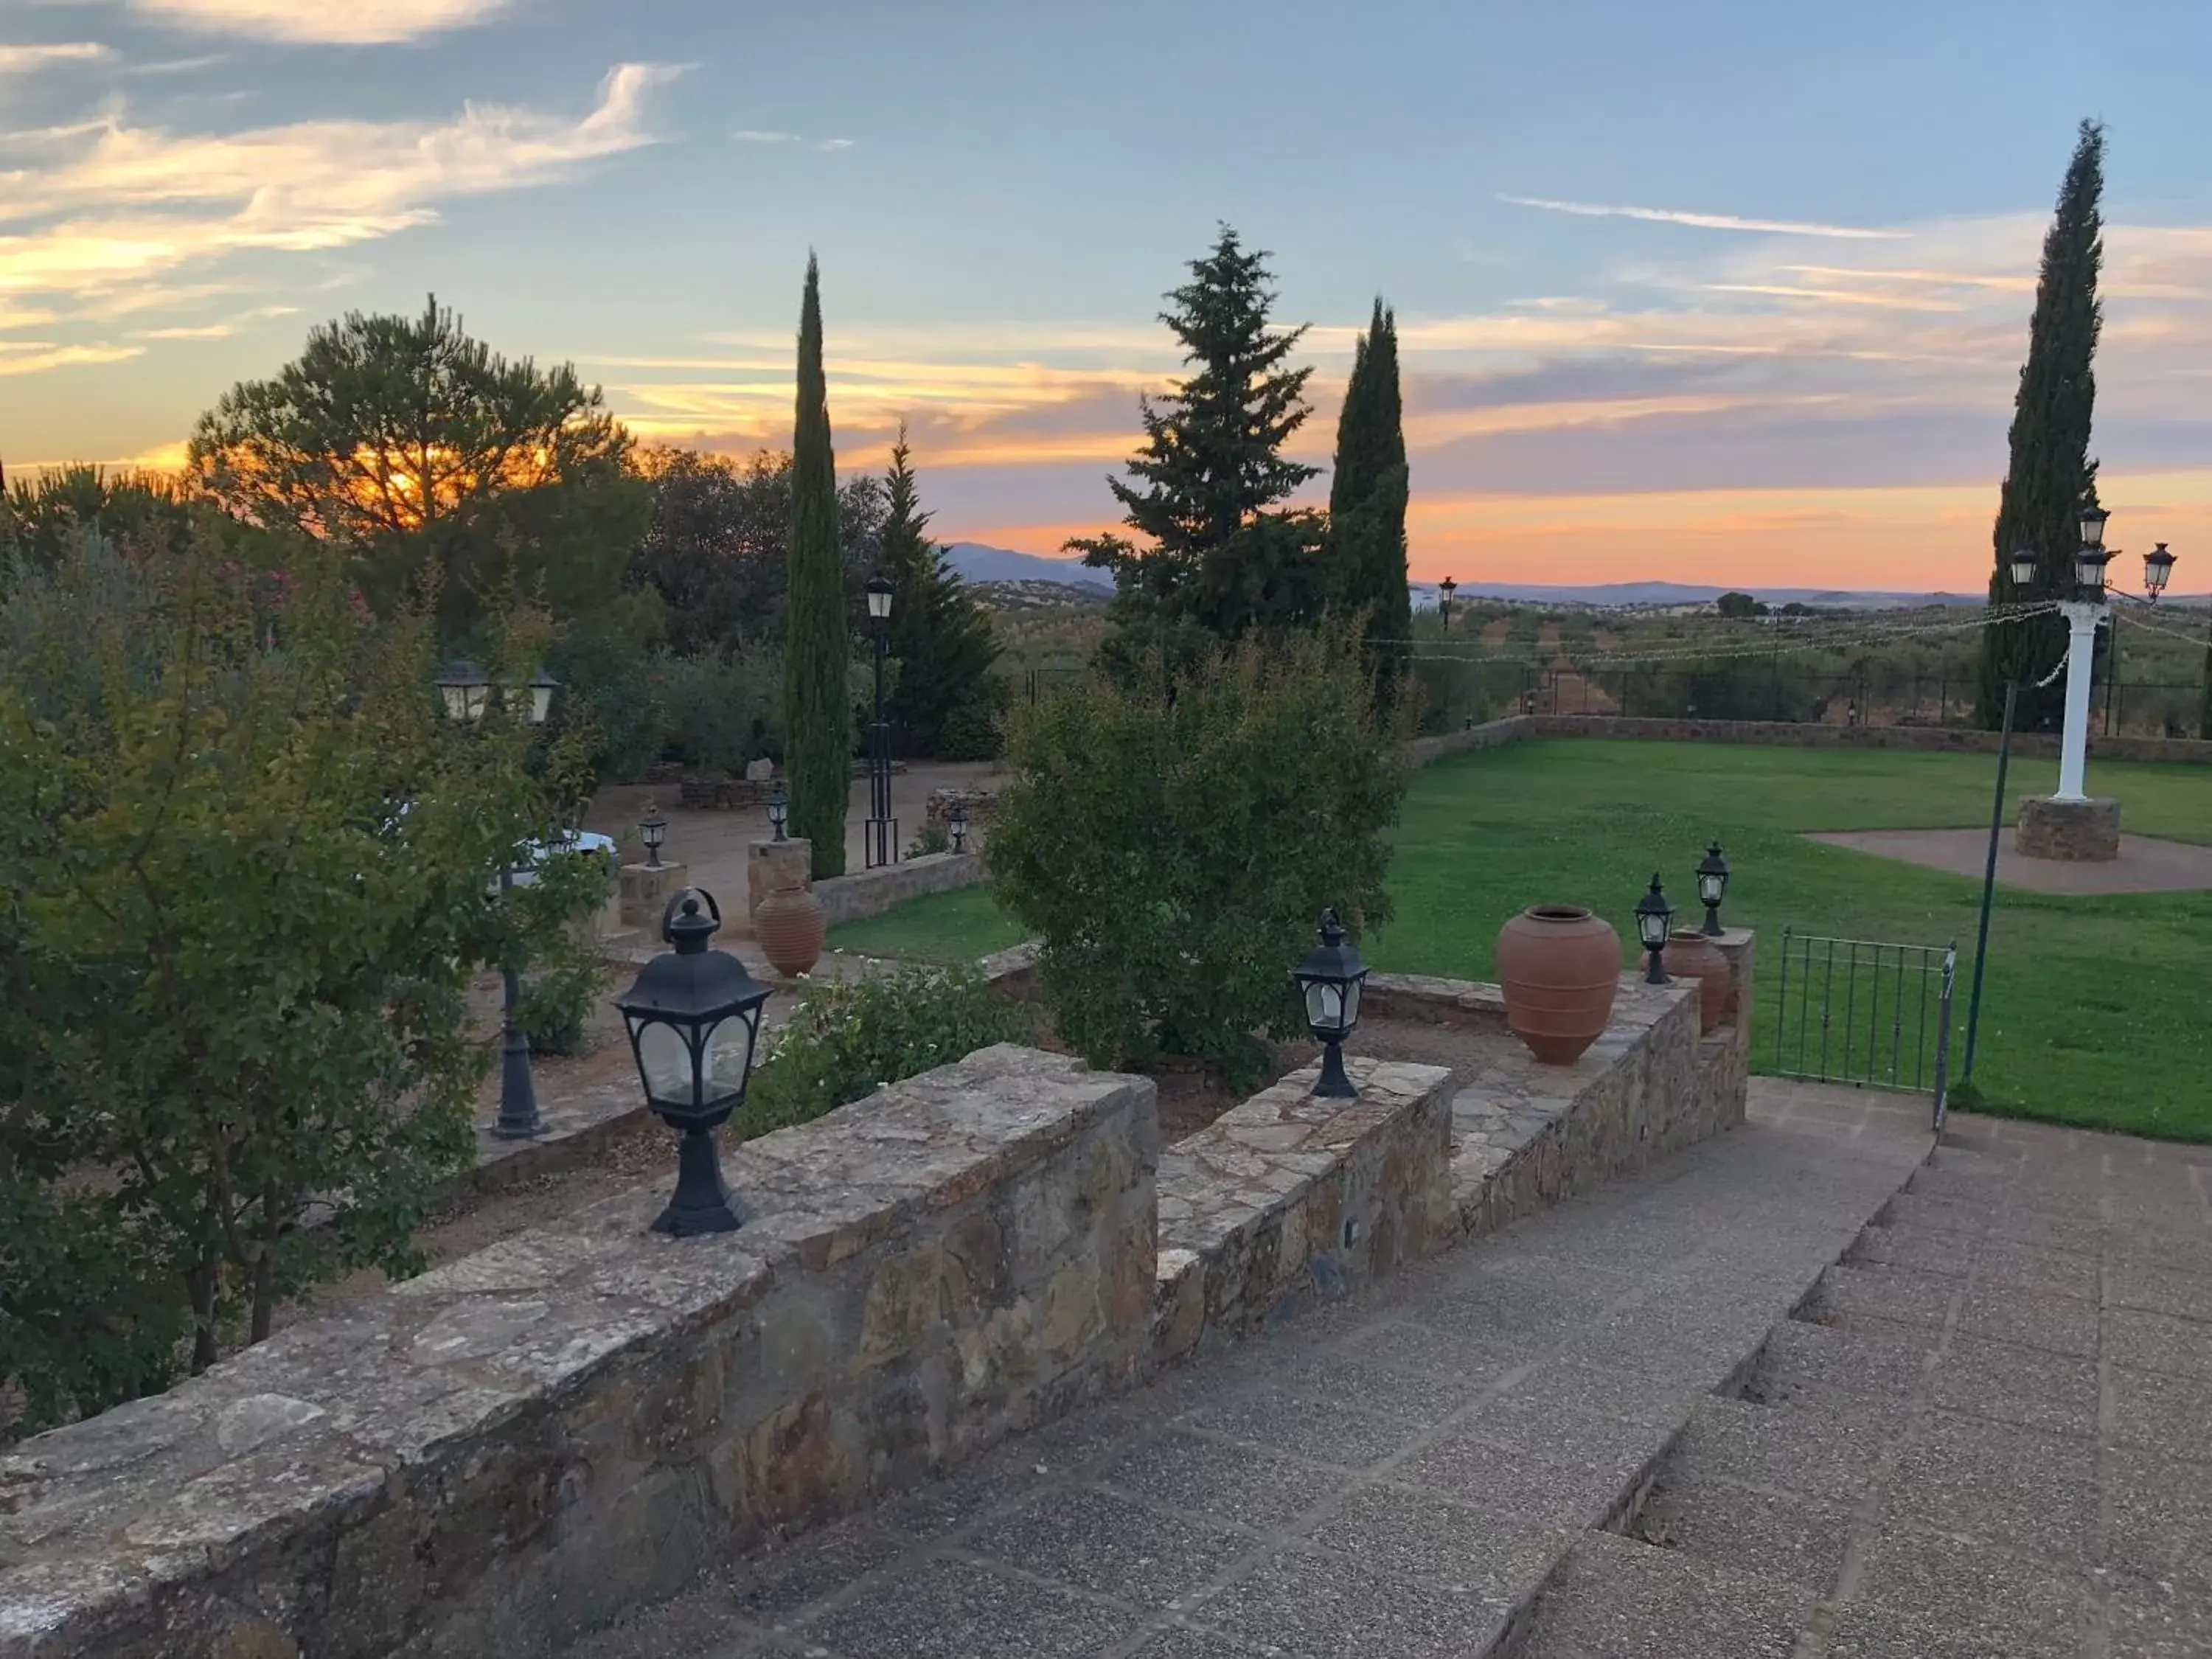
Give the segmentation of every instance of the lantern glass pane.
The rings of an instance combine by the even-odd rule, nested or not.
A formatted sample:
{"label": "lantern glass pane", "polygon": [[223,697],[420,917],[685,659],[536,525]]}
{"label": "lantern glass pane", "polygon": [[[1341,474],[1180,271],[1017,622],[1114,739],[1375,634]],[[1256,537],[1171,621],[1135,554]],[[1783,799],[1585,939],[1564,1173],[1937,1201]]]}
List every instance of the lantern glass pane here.
{"label": "lantern glass pane", "polygon": [[1355,978],[1343,988],[1342,1028],[1348,1032],[1358,1024],[1363,981]]}
{"label": "lantern glass pane", "polygon": [[1664,944],[1668,932],[1668,916],[1646,911],[1638,913],[1638,921],[1640,939],[1645,948],[1653,948]]}
{"label": "lantern glass pane", "polygon": [[725,1018],[708,1032],[704,1047],[707,1078],[706,1097],[718,1100],[743,1091],[750,1069],[756,1030],[752,1019],[743,1014]]}
{"label": "lantern glass pane", "polygon": [[1721,901],[1723,894],[1723,879],[1717,873],[1707,872],[1698,875],[1698,885],[1701,902],[1707,905],[1717,905]]}
{"label": "lantern glass pane", "polygon": [[646,1022],[637,1036],[637,1052],[641,1071],[648,1097],[660,1104],[687,1108],[697,1104],[697,1074],[694,1057],[684,1032],[662,1020]]}
{"label": "lantern glass pane", "polygon": [[1342,987],[1334,982],[1316,981],[1307,983],[1304,998],[1310,1027],[1317,1031],[1332,1032],[1341,1030],[1344,1001]]}
{"label": "lantern glass pane", "polygon": [[533,725],[543,725],[548,720],[554,688],[548,684],[534,684],[530,689],[532,701],[530,718]]}
{"label": "lantern glass pane", "polygon": [[872,618],[878,620],[887,618],[890,614],[892,594],[888,592],[880,592],[871,589],[867,595],[868,612]]}

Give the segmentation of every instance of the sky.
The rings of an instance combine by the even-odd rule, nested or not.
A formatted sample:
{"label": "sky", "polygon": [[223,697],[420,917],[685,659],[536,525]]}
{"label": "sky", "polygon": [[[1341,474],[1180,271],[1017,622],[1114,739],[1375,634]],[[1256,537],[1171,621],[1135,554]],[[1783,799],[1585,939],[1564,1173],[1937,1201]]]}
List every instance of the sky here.
{"label": "sky", "polygon": [[507,356],[573,363],[641,439],[741,453],[790,442],[793,332],[808,250],[820,258],[840,466],[876,467],[904,419],[937,534],[1042,553],[1115,517],[1106,481],[1137,440],[1139,399],[1179,370],[1160,300],[1224,222],[1273,255],[1280,319],[1303,325],[1315,411],[1294,449],[1325,466],[1353,337],[1379,293],[1399,318],[1413,477],[1410,552],[1415,577],[1575,583],[1645,579],[1865,588],[1981,586],[2042,234],[2081,118],[2108,123],[2106,316],[2095,441],[2113,545],[2179,553],[2176,590],[2212,586],[2212,106],[2201,96],[2212,5],[2113,0],[2094,9],[2032,0],[1866,0],[1822,8],[1755,0],[0,0],[0,463],[173,463],[196,416],[234,382],[273,374],[317,325],[348,311],[415,310],[430,292]]}

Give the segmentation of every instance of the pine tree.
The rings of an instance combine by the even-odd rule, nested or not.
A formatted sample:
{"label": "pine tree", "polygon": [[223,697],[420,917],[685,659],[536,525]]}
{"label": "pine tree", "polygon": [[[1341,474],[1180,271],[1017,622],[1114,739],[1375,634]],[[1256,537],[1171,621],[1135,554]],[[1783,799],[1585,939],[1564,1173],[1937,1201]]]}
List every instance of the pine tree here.
{"label": "pine tree", "polygon": [[[2071,592],[2080,509],[2096,499],[2096,464],[2088,456],[2094,398],[2094,357],[2102,318],[2096,289],[2102,257],[2100,213],[2104,132],[2100,124],[2084,120],[2045,241],[2027,360],[2021,372],[2009,437],[2009,465],[1994,531],[1996,568],[1988,588],[1992,604],[2019,600],[2007,564],[2014,548],[2033,548],[2039,558],[2033,597]],[[1985,727],[2001,722],[2007,680],[2021,681],[2016,721],[2024,730],[2054,730],[2063,720],[2063,681],[2038,688],[2065,653],[2068,629],[2063,619],[2054,616],[1991,627],[1984,633],[1978,714]]]}
{"label": "pine tree", "polygon": [[991,672],[1000,650],[990,618],[972,599],[958,574],[949,566],[943,549],[927,536],[929,514],[921,509],[905,428],[902,424],[884,483],[888,514],[882,537],[883,568],[894,587],[889,638],[889,653],[898,661],[897,679],[888,707],[891,720],[904,730],[910,751],[942,759],[984,759],[994,751],[997,682]]}
{"label": "pine tree", "polygon": [[1384,700],[1407,659],[1411,627],[1405,523],[1409,478],[1404,439],[1395,316],[1377,297],[1369,329],[1356,343],[1354,365],[1339,422],[1329,502],[1334,600],[1343,610],[1365,615],[1379,698]]}
{"label": "pine tree", "polygon": [[1268,322],[1273,294],[1265,251],[1248,251],[1225,224],[1212,252],[1189,264],[1193,280],[1170,291],[1162,319],[1177,337],[1194,373],[1165,398],[1142,401],[1145,443],[1127,465],[1131,479],[1109,481],[1126,512],[1124,522],[1150,545],[1113,536],[1070,541],[1067,549],[1115,574],[1117,621],[1140,638],[1194,627],[1219,640],[1310,619],[1321,607],[1320,516],[1279,506],[1318,471],[1279,453],[1310,412],[1302,395],[1310,369],[1283,367],[1305,330],[1274,331]]}
{"label": "pine tree", "polygon": [[813,873],[817,878],[841,875],[845,865],[845,830],[852,776],[853,716],[848,696],[848,645],[844,586],[840,565],[835,461],[823,361],[823,335],[817,262],[811,254],[805,280],[799,343],[785,657],[787,740],[790,830],[811,842]]}

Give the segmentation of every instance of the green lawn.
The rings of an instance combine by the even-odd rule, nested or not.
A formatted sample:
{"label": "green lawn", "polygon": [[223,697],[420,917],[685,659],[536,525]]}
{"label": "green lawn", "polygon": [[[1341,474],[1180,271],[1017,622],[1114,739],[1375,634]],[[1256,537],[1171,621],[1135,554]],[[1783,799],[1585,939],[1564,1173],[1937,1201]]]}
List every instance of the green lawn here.
{"label": "green lawn", "polygon": [[[1456,757],[1413,775],[1398,830],[1391,885],[1397,918],[1362,944],[1376,968],[1488,979],[1497,927],[1519,907],[1544,901],[1588,903],[1632,937],[1631,909],[1655,867],[1685,915],[1695,914],[1692,872],[1709,837],[1724,842],[1735,872],[1726,918],[1761,931],[1764,956],[1753,1061],[1770,1070],[1778,982],[1772,954],[1784,925],[1802,933],[1961,946],[1957,1022],[1963,1033],[1979,883],[1802,840],[1806,830],[1987,825],[1995,763],[1990,757],[1565,739]],[[2057,898],[2001,887],[1992,932],[1976,1080],[1982,1108],[2178,1139],[2212,1139],[2212,1024],[2205,1018],[2205,988],[2212,983],[2212,893]],[[1021,930],[997,910],[987,887],[921,900],[832,933],[836,948],[921,959],[969,959],[1016,941]],[[2212,843],[2212,769],[2094,763],[2092,787],[2121,798],[2128,830]],[[2054,788],[2055,763],[2015,762],[2008,794]]]}

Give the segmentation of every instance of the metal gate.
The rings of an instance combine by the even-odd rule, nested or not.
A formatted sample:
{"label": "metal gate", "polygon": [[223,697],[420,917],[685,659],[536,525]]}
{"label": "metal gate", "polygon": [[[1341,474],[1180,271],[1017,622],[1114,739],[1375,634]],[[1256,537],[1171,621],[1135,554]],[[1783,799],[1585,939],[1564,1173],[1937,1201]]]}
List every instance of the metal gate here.
{"label": "metal gate", "polygon": [[1957,966],[1955,942],[1939,947],[1800,934],[1787,927],[1783,932],[1773,1069],[1778,1076],[1933,1094],[1935,1127],[1942,1128],[1947,1108],[1953,997]]}

